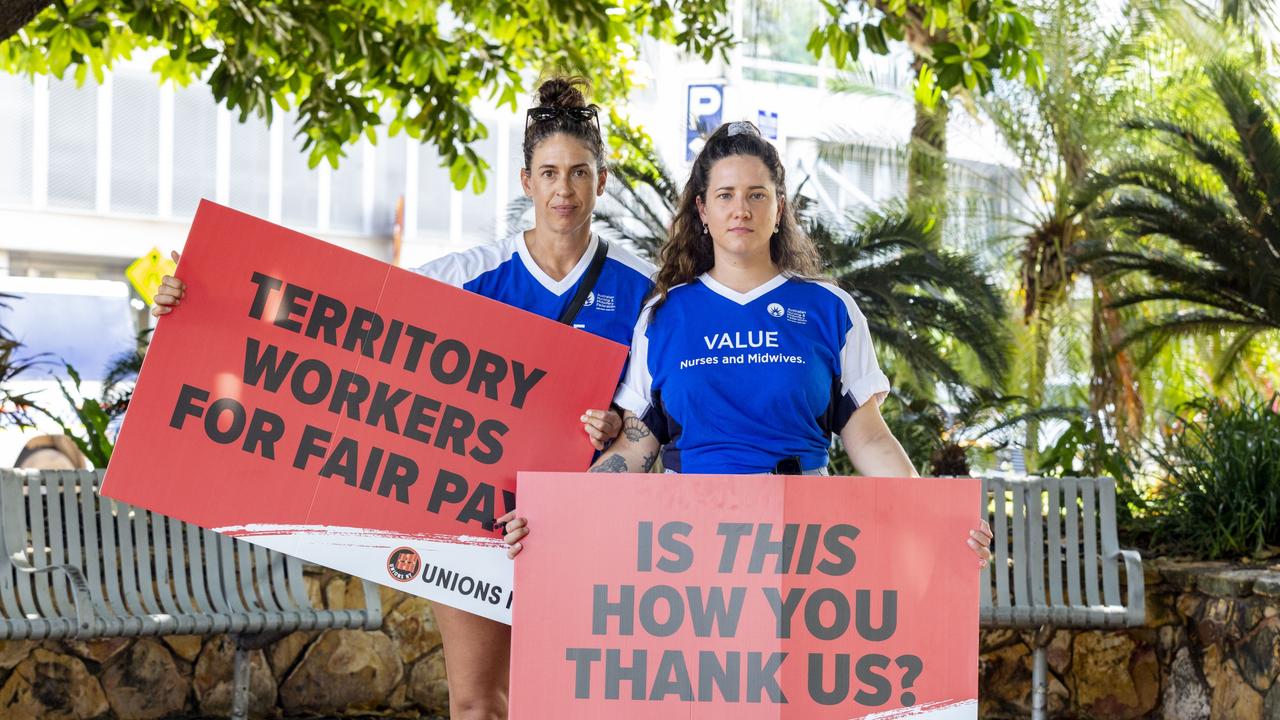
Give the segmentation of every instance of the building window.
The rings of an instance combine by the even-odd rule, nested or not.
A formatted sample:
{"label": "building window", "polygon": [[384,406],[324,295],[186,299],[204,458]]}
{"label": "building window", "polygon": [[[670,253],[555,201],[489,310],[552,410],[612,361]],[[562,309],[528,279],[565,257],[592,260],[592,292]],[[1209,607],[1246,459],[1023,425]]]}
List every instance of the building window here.
{"label": "building window", "polygon": [[404,194],[406,183],[406,136],[402,133],[394,138],[380,137],[375,149],[375,175],[372,228],[373,235],[392,236],[398,202]]}
{"label": "building window", "polygon": [[495,235],[496,202],[496,183],[507,182],[507,178],[495,177],[497,164],[496,159],[496,139],[491,137],[471,145],[476,153],[491,166],[486,170],[486,181],[485,191],[480,194],[474,193],[470,184],[463,188],[462,215],[463,235],[473,240],[489,240]]}
{"label": "building window", "polygon": [[174,114],[173,211],[176,217],[192,216],[202,198],[215,199],[216,188],[217,140],[217,108],[211,92],[206,85],[194,84],[176,92]]}
{"label": "building window", "polygon": [[353,143],[342,148],[345,156],[340,158],[338,168],[333,171],[331,177],[331,206],[330,219],[331,229],[338,231],[361,232],[363,228],[363,178],[364,150],[363,143]]}
{"label": "building window", "polygon": [[159,198],[159,87],[150,76],[135,76],[120,74],[113,79],[112,98],[111,209],[115,211],[149,214],[157,214]]}
{"label": "building window", "polygon": [[419,230],[431,232],[448,233],[450,226],[450,201],[452,189],[448,168],[441,166],[442,159],[433,145],[426,143],[419,146],[418,223]]}
{"label": "building window", "polygon": [[98,86],[89,84],[77,89],[74,79],[49,80],[49,150],[48,201],[51,206],[68,208],[93,209],[96,202],[97,131],[97,93],[102,91]]}
{"label": "building window", "polygon": [[26,204],[32,201],[33,125],[33,105],[34,93],[32,83],[24,77],[0,74],[0,157],[5,159],[0,165],[0,203]]}
{"label": "building window", "polygon": [[269,211],[270,193],[269,185],[270,151],[270,139],[268,127],[263,119],[253,114],[242,123],[238,122],[238,115],[234,115],[231,127],[230,170],[230,206],[257,217],[266,217]]}
{"label": "building window", "polygon": [[312,228],[317,225],[320,166],[313,169],[308,166],[309,149],[305,151],[301,149],[306,138],[296,134],[300,127],[298,118],[292,113],[277,120],[285,124],[285,134],[282,167],[282,224],[296,228]]}

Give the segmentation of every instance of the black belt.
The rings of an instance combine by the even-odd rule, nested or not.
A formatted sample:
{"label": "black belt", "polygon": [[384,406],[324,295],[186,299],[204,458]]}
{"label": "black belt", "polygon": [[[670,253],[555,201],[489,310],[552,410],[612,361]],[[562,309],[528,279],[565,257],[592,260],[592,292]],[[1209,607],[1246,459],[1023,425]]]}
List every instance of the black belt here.
{"label": "black belt", "polygon": [[792,455],[782,459],[777,462],[771,473],[781,475],[802,475],[803,471],[799,456]]}

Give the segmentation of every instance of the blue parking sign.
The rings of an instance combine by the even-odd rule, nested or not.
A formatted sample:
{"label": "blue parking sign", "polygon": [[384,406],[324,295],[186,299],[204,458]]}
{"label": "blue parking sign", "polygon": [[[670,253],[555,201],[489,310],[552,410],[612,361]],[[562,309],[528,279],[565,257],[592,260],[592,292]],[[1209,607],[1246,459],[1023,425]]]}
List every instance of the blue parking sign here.
{"label": "blue parking sign", "polygon": [[688,85],[686,132],[686,160],[691,161],[704,144],[704,138],[721,125],[723,116],[724,94],[723,82]]}

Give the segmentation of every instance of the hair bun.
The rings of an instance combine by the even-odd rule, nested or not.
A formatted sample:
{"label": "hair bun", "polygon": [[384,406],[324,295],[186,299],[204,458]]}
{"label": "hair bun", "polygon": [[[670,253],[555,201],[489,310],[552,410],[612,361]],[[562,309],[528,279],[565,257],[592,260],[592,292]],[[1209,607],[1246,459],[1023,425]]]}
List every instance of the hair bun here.
{"label": "hair bun", "polygon": [[554,77],[542,82],[537,91],[538,107],[563,107],[570,108],[588,106],[583,91],[589,87],[586,79],[578,76],[571,77]]}

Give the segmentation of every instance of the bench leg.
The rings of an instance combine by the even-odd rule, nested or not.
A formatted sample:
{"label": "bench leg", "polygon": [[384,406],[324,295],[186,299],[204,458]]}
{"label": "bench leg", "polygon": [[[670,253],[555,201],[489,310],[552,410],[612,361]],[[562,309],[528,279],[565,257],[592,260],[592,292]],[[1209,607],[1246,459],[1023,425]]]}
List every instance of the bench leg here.
{"label": "bench leg", "polygon": [[1032,720],[1047,720],[1047,656],[1046,649],[1043,645],[1039,645],[1034,649],[1033,658],[1032,695]]}
{"label": "bench leg", "polygon": [[232,716],[232,720],[247,720],[250,697],[250,650],[241,643],[237,636],[234,659]]}

